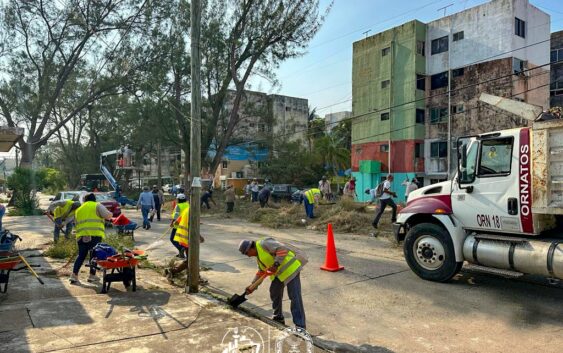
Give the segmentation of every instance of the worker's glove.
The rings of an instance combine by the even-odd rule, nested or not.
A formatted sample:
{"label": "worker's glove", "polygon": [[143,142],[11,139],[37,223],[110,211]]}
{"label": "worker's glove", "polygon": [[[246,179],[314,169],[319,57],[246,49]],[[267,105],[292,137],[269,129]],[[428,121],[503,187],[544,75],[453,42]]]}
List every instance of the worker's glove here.
{"label": "worker's glove", "polygon": [[256,289],[255,287],[253,290],[250,286],[245,289],[245,294],[249,295],[249,294],[253,293]]}
{"label": "worker's glove", "polygon": [[278,267],[276,266],[271,266],[271,267],[267,269],[267,273],[269,274],[273,274],[277,273],[278,269]]}

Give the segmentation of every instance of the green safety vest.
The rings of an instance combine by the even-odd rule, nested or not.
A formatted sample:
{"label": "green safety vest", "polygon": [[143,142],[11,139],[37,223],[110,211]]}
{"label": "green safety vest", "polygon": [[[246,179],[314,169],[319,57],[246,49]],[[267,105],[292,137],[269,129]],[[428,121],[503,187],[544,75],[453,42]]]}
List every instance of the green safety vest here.
{"label": "green safety vest", "polygon": [[[175,206],[179,208],[179,216],[181,216],[185,209],[188,208],[189,208],[189,202],[185,201],[187,202],[179,203]],[[175,210],[174,210],[171,215],[171,218],[175,220],[174,218]],[[178,226],[174,224],[173,227],[174,229],[178,229]]]}
{"label": "green safety vest", "polygon": [[104,238],[105,236],[105,232],[104,219],[98,216],[96,211],[97,203],[92,201],[86,202],[76,210],[75,220],[76,222],[76,235],[77,239],[83,236],[99,237]]}
{"label": "green safety vest", "polygon": [[309,203],[310,204],[314,204],[315,201],[314,196],[316,195],[320,195],[321,193],[319,189],[317,188],[313,188],[308,190],[305,192],[305,195]]}
{"label": "green safety vest", "polygon": [[54,218],[56,219],[60,218],[65,219],[72,213],[71,209],[74,203],[72,200],[67,200],[64,206],[59,206],[55,208],[54,213]]}
{"label": "green safety vest", "polygon": [[[301,262],[297,259],[294,252],[289,251],[280,265],[275,275],[270,276],[271,281],[276,277],[283,282],[292,275],[299,270],[302,266]],[[269,252],[265,251],[261,245],[262,238],[256,242],[257,256],[257,260],[260,270],[265,271],[274,265],[275,259]]]}

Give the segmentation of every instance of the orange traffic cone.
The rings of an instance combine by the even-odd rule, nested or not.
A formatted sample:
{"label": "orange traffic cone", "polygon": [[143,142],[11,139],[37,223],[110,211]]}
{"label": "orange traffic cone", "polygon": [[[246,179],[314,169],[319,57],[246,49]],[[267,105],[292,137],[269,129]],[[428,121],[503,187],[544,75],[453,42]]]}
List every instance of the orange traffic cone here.
{"label": "orange traffic cone", "polygon": [[329,223],[327,231],[327,243],[325,261],[324,265],[320,267],[323,270],[333,272],[339,271],[344,269],[344,267],[339,265],[336,250],[333,232],[331,223]]}

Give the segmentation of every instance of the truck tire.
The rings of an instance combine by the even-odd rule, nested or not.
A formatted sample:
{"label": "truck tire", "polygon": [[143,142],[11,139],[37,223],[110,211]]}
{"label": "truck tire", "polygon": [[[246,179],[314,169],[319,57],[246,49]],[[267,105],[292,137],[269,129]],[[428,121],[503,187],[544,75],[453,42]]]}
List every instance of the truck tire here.
{"label": "truck tire", "polygon": [[448,232],[442,227],[438,225],[430,223],[421,223],[411,228],[407,234],[404,243],[404,253],[407,263],[413,272],[423,279],[438,282],[447,282],[460,271],[463,264],[462,262],[456,262],[453,243]]}

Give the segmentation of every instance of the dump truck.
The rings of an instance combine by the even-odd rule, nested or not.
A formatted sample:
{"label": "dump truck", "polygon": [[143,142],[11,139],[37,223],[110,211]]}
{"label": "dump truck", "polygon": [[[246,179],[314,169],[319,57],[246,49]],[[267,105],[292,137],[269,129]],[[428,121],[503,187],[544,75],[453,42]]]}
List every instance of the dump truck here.
{"label": "dump truck", "polygon": [[396,241],[404,241],[403,248],[406,261],[413,272],[423,279],[441,282],[448,281],[460,271],[463,266],[469,266],[475,270],[508,277],[519,277],[523,275],[541,275],[553,281],[563,280],[563,120],[550,115],[540,115],[542,110],[528,104],[504,98],[483,94],[481,100],[532,121],[527,127],[492,132],[459,138],[454,146],[457,150],[457,171],[451,180],[423,187],[409,194],[406,207],[402,209],[393,225]]}

